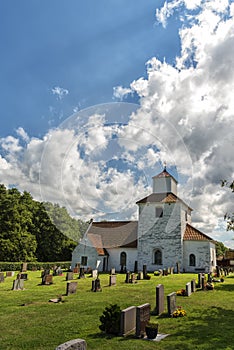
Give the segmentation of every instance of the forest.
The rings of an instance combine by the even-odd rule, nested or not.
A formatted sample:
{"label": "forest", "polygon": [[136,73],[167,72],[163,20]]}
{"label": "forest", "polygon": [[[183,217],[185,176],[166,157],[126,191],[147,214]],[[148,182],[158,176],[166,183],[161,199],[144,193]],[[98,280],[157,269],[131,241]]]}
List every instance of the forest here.
{"label": "forest", "polygon": [[0,184],[0,261],[24,261],[31,262],[36,261],[40,262],[49,261],[67,261],[71,260],[71,253],[85,232],[88,225],[86,222],[72,218],[65,207],[61,207],[57,204],[53,204],[48,202],[40,202],[33,199],[30,193],[25,191],[22,194],[18,189],[14,188],[7,189],[3,184]]}

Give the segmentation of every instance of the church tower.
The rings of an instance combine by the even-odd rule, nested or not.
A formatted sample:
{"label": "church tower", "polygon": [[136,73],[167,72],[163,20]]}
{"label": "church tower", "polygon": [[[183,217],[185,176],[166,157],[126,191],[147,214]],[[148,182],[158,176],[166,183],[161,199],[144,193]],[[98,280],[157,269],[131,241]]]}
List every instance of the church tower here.
{"label": "church tower", "polygon": [[139,209],[138,234],[138,265],[140,269],[142,265],[147,265],[147,270],[152,271],[171,267],[175,268],[182,263],[183,259],[183,233],[185,226],[185,221],[182,217],[184,203],[177,197],[177,181],[167,170],[165,166],[162,172],[153,177],[153,193],[137,202]]}
{"label": "church tower", "polygon": [[168,193],[170,192],[174,194],[175,195],[177,195],[177,181],[166,169],[166,164],[164,167],[164,170],[159,174],[153,177],[153,193]]}

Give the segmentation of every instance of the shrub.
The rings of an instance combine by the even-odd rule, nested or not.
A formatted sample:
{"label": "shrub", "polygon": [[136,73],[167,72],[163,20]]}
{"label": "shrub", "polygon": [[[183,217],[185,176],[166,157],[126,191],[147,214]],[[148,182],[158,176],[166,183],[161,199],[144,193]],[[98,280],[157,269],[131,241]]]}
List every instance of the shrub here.
{"label": "shrub", "polygon": [[120,307],[116,304],[112,304],[108,307],[106,307],[102,315],[100,318],[101,325],[99,327],[100,330],[108,334],[111,334],[118,335],[120,331],[120,319],[121,311]]}

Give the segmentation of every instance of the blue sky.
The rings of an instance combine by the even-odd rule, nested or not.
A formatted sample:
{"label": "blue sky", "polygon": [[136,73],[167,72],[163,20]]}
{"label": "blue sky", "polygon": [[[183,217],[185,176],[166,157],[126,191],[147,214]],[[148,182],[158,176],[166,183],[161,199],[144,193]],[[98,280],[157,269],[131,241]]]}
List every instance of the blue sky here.
{"label": "blue sky", "polygon": [[[146,75],[145,62],[154,56],[172,61],[178,52],[180,44],[175,21],[170,22],[169,30],[165,31],[160,25],[156,25],[155,10],[163,1],[142,1],[124,1],[96,0],[82,1],[72,0],[68,3],[60,0],[46,2],[40,1],[1,1],[0,8],[1,76],[1,102],[3,123],[1,129],[1,136],[6,136],[18,127],[23,127],[32,137],[46,132],[49,126],[55,126],[70,115],[76,107],[80,109],[100,103],[113,101],[113,87],[119,85],[128,86],[133,80]],[[58,86],[69,91],[68,95],[61,101],[51,90]]]}
{"label": "blue sky", "polygon": [[30,192],[35,199],[52,201],[66,206],[73,216],[87,220],[92,217],[96,220],[128,220],[137,218],[137,201],[150,193],[152,177],[162,170],[163,162],[167,162],[167,168],[179,181],[179,196],[193,208],[193,222],[196,227],[212,237],[234,248],[233,233],[225,231],[224,213],[233,211],[233,194],[220,186],[222,178],[230,181],[234,178],[233,153],[234,28],[234,5],[232,0],[172,0],[167,2],[162,0],[132,0],[48,1],[2,0],[0,4],[0,38],[1,60],[0,70],[1,112],[0,145],[0,182]]}

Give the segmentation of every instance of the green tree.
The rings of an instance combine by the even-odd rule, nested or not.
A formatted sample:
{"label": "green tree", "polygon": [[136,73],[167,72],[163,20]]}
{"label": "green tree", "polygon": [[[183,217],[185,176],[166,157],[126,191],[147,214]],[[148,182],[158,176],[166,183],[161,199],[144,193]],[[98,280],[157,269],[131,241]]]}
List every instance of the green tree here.
{"label": "green tree", "polygon": [[226,247],[222,242],[217,241],[215,242],[216,248],[216,254],[217,258],[219,256],[224,256],[226,251],[230,249]]}
{"label": "green tree", "polygon": [[[225,221],[226,219],[227,225],[227,230],[234,230],[234,213],[226,213],[224,217]],[[233,193],[234,191],[234,181],[230,182],[226,181],[228,180],[224,180],[221,182],[221,186],[224,187],[224,186],[229,188]]]}

